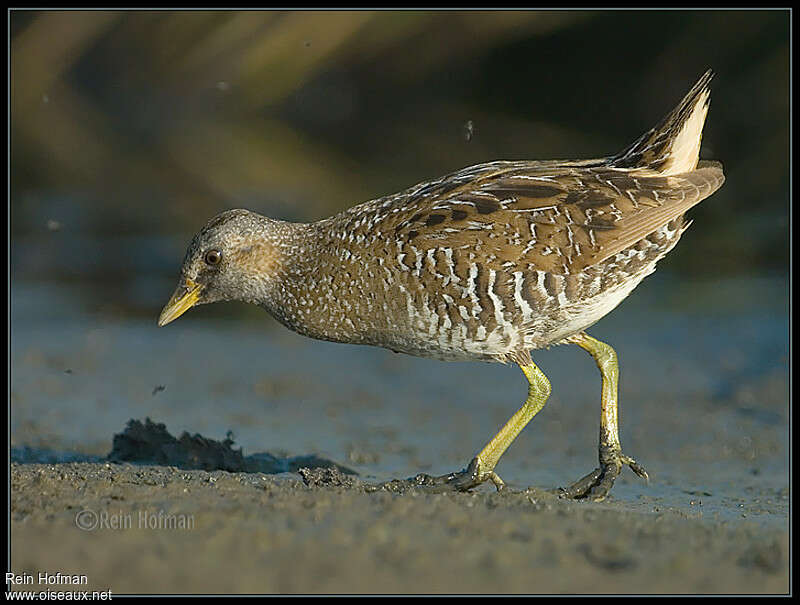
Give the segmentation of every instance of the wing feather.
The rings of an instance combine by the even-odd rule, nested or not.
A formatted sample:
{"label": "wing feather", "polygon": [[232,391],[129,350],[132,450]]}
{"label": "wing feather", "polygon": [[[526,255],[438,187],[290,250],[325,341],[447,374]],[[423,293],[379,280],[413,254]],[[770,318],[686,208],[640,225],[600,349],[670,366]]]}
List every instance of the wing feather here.
{"label": "wing feather", "polygon": [[605,260],[641,240],[679,216],[717,190],[724,181],[722,166],[716,162],[700,162],[696,170],[680,175],[663,176],[656,173],[603,167],[547,167],[546,172],[532,162],[524,166],[513,164],[488,171],[457,187],[428,188],[424,200],[417,199],[413,216],[396,213],[395,235],[424,248],[438,246],[446,239],[451,246],[483,250],[491,260],[529,264],[541,270],[562,274],[576,272]]}

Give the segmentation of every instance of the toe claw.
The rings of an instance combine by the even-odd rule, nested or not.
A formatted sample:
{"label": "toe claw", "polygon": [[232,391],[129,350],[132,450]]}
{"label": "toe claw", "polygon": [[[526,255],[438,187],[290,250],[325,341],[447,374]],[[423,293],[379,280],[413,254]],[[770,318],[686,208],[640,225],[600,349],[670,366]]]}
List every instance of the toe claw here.
{"label": "toe claw", "polygon": [[621,456],[621,459],[624,464],[628,465],[635,474],[649,483],[649,476],[645,469],[632,458],[625,456]]}
{"label": "toe claw", "polygon": [[493,471],[488,475],[488,479],[493,483],[495,487],[497,492],[499,492],[505,489],[505,484],[501,478]]}
{"label": "toe claw", "polygon": [[633,459],[618,452],[603,452],[600,466],[568,487],[559,489],[559,497],[577,499],[587,498],[598,502],[604,500],[613,486],[616,477],[620,474],[623,464],[629,466],[635,474],[649,482],[649,477],[644,468]]}

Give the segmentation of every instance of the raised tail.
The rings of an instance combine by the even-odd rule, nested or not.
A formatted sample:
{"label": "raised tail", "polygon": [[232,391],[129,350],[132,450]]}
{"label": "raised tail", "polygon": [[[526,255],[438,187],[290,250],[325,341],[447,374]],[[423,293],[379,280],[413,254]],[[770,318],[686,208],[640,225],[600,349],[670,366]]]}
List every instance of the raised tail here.
{"label": "raised tail", "polygon": [[708,70],[683,99],[657,126],[647,131],[635,142],[618,154],[610,158],[609,165],[620,168],[647,168],[663,175],[672,175],[685,173],[694,170],[698,163],[702,132],[708,109],[710,97],[709,83],[713,77],[713,72]]}

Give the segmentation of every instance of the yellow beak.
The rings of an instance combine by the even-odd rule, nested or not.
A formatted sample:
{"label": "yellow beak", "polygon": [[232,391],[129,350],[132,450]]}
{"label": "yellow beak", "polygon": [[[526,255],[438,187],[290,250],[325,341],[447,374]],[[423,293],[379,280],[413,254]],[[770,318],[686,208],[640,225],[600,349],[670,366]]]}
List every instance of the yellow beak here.
{"label": "yellow beak", "polygon": [[169,301],[163,309],[159,317],[158,326],[161,327],[178,318],[190,308],[196,304],[200,294],[201,286],[186,278],[176,289]]}

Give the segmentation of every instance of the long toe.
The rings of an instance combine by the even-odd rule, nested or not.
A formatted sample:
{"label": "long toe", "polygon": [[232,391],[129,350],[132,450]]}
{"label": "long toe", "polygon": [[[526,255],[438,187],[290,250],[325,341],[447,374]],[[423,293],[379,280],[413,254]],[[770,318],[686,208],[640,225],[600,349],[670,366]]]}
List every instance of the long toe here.
{"label": "long toe", "polygon": [[435,476],[422,473],[410,478],[403,480],[396,479],[379,485],[391,491],[404,491],[412,489],[433,493],[440,493],[456,491],[467,491],[478,486],[488,480],[492,482],[498,491],[504,488],[505,484],[499,476],[493,471],[488,471],[481,468],[481,462],[476,456],[464,470],[439,476]]}
{"label": "long toe", "polygon": [[585,497],[590,490],[598,481],[603,472],[603,468],[597,468],[586,475],[566,488],[558,488],[559,496],[563,498],[576,499]]}
{"label": "long toe", "polygon": [[588,499],[598,502],[604,500],[613,486],[614,482],[621,471],[623,465],[628,465],[638,476],[649,481],[649,476],[643,467],[633,459],[618,452],[606,461],[602,462],[600,466],[566,488],[559,488],[559,494],[562,498],[579,499]]}

